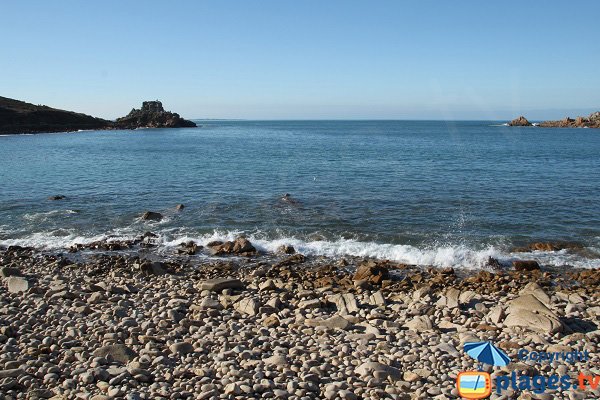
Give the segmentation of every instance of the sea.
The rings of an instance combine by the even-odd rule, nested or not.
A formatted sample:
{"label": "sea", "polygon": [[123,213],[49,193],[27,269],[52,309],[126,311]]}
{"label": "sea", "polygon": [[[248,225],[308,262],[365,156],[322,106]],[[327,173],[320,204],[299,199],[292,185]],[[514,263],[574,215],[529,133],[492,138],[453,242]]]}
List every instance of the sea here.
{"label": "sea", "polygon": [[[149,230],[159,235],[157,251],[169,255],[181,242],[193,240],[200,244],[245,235],[258,249],[269,252],[286,243],[305,255],[336,257],[353,256],[386,259],[401,263],[470,269],[485,268],[490,256],[507,265],[514,259],[535,259],[549,268],[600,268],[600,130],[588,129],[558,129],[535,127],[508,127],[497,121],[241,121],[197,120],[198,128],[104,131],[0,136],[0,246],[29,246],[56,252],[75,244],[104,240],[132,239]],[[579,243],[584,247],[576,251],[518,253],[514,249],[532,242],[561,240]],[[160,222],[144,221],[140,217],[147,209],[165,215]],[[65,195],[64,200],[48,200],[52,195]],[[182,211],[175,210],[176,204],[186,205]]]}

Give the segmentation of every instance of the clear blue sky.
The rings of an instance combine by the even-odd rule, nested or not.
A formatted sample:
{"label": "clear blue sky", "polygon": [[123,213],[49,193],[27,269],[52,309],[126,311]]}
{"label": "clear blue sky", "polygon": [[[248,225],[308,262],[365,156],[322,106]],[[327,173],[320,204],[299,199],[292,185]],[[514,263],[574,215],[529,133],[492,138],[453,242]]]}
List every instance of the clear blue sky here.
{"label": "clear blue sky", "polygon": [[165,107],[190,118],[317,119],[329,118],[444,119],[504,119],[523,114],[533,119],[554,118],[600,110],[600,1],[364,1],[290,1],[286,0],[236,1],[61,1],[3,1],[0,8],[0,95],[111,118],[120,116],[147,99],[161,99]]}

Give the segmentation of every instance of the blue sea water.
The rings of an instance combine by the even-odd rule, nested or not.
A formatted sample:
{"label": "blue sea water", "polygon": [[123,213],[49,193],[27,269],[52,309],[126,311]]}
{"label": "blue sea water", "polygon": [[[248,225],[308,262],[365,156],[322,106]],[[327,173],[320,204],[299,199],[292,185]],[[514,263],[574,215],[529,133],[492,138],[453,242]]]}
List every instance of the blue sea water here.
{"label": "blue sea water", "polygon": [[[386,258],[401,262],[472,268],[482,267],[490,255],[507,262],[521,255],[510,252],[514,246],[542,240],[566,240],[580,242],[586,247],[586,252],[538,252],[528,256],[554,266],[600,267],[600,131],[592,129],[558,129],[506,127],[497,122],[483,121],[455,122],[431,121],[198,121],[198,128],[121,131],[89,131],[73,133],[0,136],[0,245],[18,244],[54,249],[104,238],[130,238],[149,230],[159,233],[163,249],[191,239],[201,242],[245,234],[262,249],[273,250],[282,243],[291,244],[303,253],[333,256],[353,255]],[[159,223],[139,220],[144,210],[160,211],[167,217]],[[48,195],[65,194],[66,200],[50,201]],[[282,194],[289,193],[294,201],[281,201]],[[179,213],[173,208],[181,202],[187,207]]]}

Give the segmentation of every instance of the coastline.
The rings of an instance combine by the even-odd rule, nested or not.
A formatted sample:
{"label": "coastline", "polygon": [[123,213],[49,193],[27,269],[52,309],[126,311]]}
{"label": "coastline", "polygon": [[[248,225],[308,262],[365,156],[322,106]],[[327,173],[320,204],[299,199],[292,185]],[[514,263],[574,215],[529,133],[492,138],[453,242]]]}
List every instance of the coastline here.
{"label": "coastline", "polygon": [[[466,341],[492,340],[514,360],[508,367],[494,368],[495,375],[554,373],[576,377],[579,371],[597,374],[600,300],[600,269],[561,272],[493,270],[461,276],[451,269],[422,268],[377,260],[306,257],[284,247],[279,254],[257,255],[250,242],[213,243],[211,249],[219,258],[190,261],[189,254],[198,250],[193,243],[182,244],[179,256],[166,261],[155,261],[151,251],[137,250],[125,255],[107,249],[60,254],[15,247],[0,250],[4,276],[0,291],[5,311],[0,316],[5,322],[0,338],[5,348],[3,391],[11,397],[21,392],[47,397],[74,398],[78,394],[98,400],[134,394],[139,398],[210,398],[216,396],[251,398],[344,398],[440,399],[457,397],[455,382],[458,371],[477,369],[478,364],[461,350]],[[584,365],[557,363],[541,365],[517,360],[516,353],[521,347],[533,351],[588,351],[592,358]],[[546,391],[552,398],[583,398],[580,391]],[[146,235],[147,249],[151,249],[152,235]],[[518,392],[509,390],[503,393],[510,398]],[[535,318],[527,317],[532,310],[538,310]],[[600,395],[597,389],[589,395]]]}

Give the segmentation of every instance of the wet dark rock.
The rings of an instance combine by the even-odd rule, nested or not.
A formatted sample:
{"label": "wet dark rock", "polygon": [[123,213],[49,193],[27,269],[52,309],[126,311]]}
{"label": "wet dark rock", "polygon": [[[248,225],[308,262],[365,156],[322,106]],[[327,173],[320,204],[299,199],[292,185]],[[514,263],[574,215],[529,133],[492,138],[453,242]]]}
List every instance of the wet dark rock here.
{"label": "wet dark rock", "polygon": [[183,254],[192,255],[196,254],[198,250],[202,249],[202,246],[197,245],[194,241],[189,241],[180,244],[180,248],[177,251],[178,254]]}
{"label": "wet dark rock", "polygon": [[538,262],[534,260],[516,260],[512,263],[515,270],[523,272],[524,271],[529,271],[540,270],[540,266]]}
{"label": "wet dark rock", "polygon": [[161,213],[150,211],[145,211],[141,218],[143,220],[147,220],[158,221],[162,220],[163,216]]}
{"label": "wet dark rock", "polygon": [[179,114],[165,111],[160,101],[145,101],[142,105],[141,109],[133,109],[127,116],[117,119],[113,126],[118,129],[156,128],[170,128],[193,127],[197,126],[194,122],[181,118]]}
{"label": "wet dark rock", "polygon": [[287,254],[293,254],[296,252],[293,246],[289,245],[282,245],[278,247],[277,251],[278,253]]}
{"label": "wet dark rock", "polygon": [[574,242],[569,242],[557,241],[555,242],[535,242],[530,244],[525,247],[520,247],[513,249],[513,252],[521,252],[542,251],[551,252],[549,251],[572,250],[580,250],[584,248],[582,244]]}
{"label": "wet dark rock", "polygon": [[56,201],[59,200],[62,200],[66,198],[66,196],[62,195],[53,195],[55,196],[50,196],[49,195],[48,200]]}

